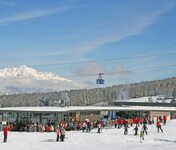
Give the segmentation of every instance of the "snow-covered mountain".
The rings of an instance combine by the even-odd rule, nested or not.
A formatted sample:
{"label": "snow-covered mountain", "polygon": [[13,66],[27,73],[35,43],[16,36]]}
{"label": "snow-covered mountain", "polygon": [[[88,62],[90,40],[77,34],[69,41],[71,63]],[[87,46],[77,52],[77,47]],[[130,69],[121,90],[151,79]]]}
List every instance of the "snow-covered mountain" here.
{"label": "snow-covered mountain", "polygon": [[35,93],[43,92],[47,92],[58,91],[74,89],[78,89],[82,88],[82,86],[72,81],[61,77],[57,75],[50,72],[39,72],[33,68],[23,65],[19,67],[12,67],[1,69],[0,70],[0,94],[8,94],[27,93],[32,93],[37,92]]}

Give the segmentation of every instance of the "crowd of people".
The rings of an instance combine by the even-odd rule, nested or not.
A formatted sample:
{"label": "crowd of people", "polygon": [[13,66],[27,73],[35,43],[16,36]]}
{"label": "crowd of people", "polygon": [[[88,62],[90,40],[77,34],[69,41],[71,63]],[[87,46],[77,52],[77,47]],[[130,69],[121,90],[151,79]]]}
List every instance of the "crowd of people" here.
{"label": "crowd of people", "polygon": [[[108,119],[98,120],[93,122],[88,119],[86,119],[82,122],[78,121],[74,121],[70,120],[70,122],[65,122],[61,120],[58,122],[52,122],[54,123],[48,122],[45,126],[40,123],[34,123],[23,125],[25,124],[21,124],[20,129],[19,131],[38,132],[56,132],[56,141],[64,141],[66,132],[66,130],[78,130],[76,131],[82,130],[82,132],[90,132],[93,128],[97,128],[97,133],[101,133],[103,128],[115,128],[119,129],[123,127],[124,127],[124,135],[128,134],[128,129],[129,127],[133,127],[134,124],[135,126],[133,130],[134,130],[134,136],[138,135],[138,128],[141,124],[142,126],[140,133],[140,141],[142,142],[144,139],[144,134],[148,134],[147,129],[148,131],[147,125],[156,124],[157,130],[157,132],[161,131],[162,133],[163,131],[161,124],[166,125],[166,122],[167,118],[165,114],[162,118],[161,116],[155,118],[153,117],[149,117],[143,116],[142,118],[136,117],[132,117],[128,119],[124,119],[120,118],[113,120]],[[7,142],[7,138],[9,130],[10,131],[16,131],[16,130],[19,125],[12,123],[6,123],[5,125],[1,125],[0,128],[4,133],[4,142]]]}

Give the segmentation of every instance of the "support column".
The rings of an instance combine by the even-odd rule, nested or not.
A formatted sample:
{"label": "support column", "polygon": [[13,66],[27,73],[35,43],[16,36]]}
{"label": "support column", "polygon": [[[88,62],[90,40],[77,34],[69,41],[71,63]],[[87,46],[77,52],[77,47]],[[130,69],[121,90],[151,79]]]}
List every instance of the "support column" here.
{"label": "support column", "polygon": [[42,123],[42,119],[41,116],[42,116],[40,112],[39,117],[39,122]]}

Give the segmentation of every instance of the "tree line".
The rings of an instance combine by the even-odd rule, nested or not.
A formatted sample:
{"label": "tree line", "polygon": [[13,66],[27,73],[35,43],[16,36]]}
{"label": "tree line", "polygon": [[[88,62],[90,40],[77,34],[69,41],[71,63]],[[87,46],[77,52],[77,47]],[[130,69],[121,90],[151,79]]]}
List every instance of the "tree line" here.
{"label": "tree line", "polygon": [[[141,83],[126,84],[116,85],[104,88],[83,89],[77,90],[62,91],[45,93],[20,94],[6,95],[1,95],[0,98],[0,107],[10,107],[31,106],[54,106],[56,101],[61,100],[65,100],[66,105],[73,106],[78,106],[95,105],[95,104],[104,102],[105,103],[116,100],[122,100],[126,99],[144,97],[149,96],[147,97],[153,96],[162,95],[166,97],[171,97],[171,96],[176,98],[176,77],[171,77],[173,78],[168,78],[160,80],[149,81],[139,82]],[[174,99],[173,102],[175,102]]]}

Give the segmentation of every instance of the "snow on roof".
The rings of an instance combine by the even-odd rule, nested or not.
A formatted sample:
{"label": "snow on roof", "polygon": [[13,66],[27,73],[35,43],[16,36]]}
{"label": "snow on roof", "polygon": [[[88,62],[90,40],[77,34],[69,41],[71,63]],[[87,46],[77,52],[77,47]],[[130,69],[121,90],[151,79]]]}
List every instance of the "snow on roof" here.
{"label": "snow on roof", "polygon": [[149,111],[176,111],[176,107],[168,107],[150,106],[126,106],[122,107],[118,106],[72,106],[70,107],[12,107],[0,108],[1,113],[2,112],[6,111],[4,112],[67,112],[84,111],[138,111],[142,110]]}
{"label": "snow on roof", "polygon": [[146,97],[136,98],[124,100],[117,100],[117,102],[149,102],[150,100],[148,99],[151,99],[152,102],[157,103],[162,103],[162,102],[166,103],[170,103],[172,99],[171,98],[165,99],[164,96],[154,96],[150,97]]}

